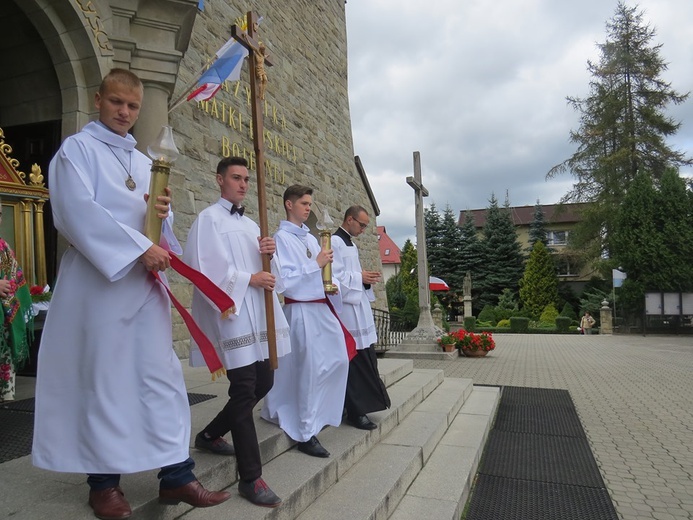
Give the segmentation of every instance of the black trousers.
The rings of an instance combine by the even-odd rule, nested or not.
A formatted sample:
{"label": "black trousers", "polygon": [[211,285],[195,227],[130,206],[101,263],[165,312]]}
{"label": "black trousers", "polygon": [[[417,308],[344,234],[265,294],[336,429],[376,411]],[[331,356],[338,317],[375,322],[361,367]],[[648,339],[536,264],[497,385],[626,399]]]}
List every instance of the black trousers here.
{"label": "black trousers", "polygon": [[377,365],[377,356],[374,348],[370,347],[365,349],[357,351],[357,355],[350,361],[345,399],[345,407],[348,417],[353,419],[371,412],[383,410],[390,407],[390,399],[385,386],[379,376]]}
{"label": "black trousers", "polygon": [[230,383],[228,391],[229,399],[226,405],[212,421],[202,430],[212,438],[221,437],[230,431],[235,449],[239,474],[242,480],[251,481],[259,478],[262,474],[261,458],[253,416],[253,410],[256,405],[269,391],[273,385],[274,375],[269,366],[269,361],[265,360],[246,366],[226,371]]}

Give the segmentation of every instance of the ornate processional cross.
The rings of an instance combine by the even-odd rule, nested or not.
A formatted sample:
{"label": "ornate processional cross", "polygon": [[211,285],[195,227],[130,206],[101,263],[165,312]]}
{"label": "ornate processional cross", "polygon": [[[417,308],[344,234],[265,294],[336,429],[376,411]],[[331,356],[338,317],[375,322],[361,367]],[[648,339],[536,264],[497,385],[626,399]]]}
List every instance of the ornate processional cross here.
{"label": "ornate processional cross", "polygon": [[[259,217],[259,224],[262,237],[269,236],[268,225],[265,180],[264,140],[262,103],[265,93],[265,87],[268,79],[265,70],[265,66],[272,66],[264,45],[255,39],[258,27],[258,17],[250,10],[247,14],[246,32],[235,24],[231,27],[232,37],[249,50],[250,72],[250,84],[252,115],[253,141],[256,163]],[[264,295],[265,310],[267,323],[267,335],[270,365],[273,370],[278,367],[276,347],[276,333],[274,315],[273,295],[272,291],[265,290]],[[271,272],[270,257],[262,254],[262,265],[264,271]]]}

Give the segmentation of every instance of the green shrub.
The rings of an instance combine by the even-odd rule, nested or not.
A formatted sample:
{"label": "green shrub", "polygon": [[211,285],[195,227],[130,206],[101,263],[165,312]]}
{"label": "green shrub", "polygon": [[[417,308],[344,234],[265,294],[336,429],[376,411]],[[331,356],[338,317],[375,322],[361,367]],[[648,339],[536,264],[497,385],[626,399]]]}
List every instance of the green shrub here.
{"label": "green shrub", "polygon": [[486,304],[476,319],[480,322],[487,322],[493,325],[496,323],[495,310],[493,306],[489,304]]}
{"label": "green shrub", "polygon": [[510,319],[501,319],[496,325],[497,328],[509,328],[510,326]]}
{"label": "green shrub", "polygon": [[571,318],[566,316],[559,316],[555,319],[556,327],[557,331],[564,333],[569,332],[571,323]]}
{"label": "green shrub", "polygon": [[469,332],[474,332],[476,329],[476,318],[473,316],[466,316],[463,321],[464,325],[464,330],[468,331]]}
{"label": "green shrub", "polygon": [[553,303],[549,303],[544,309],[540,317],[539,322],[543,324],[549,324],[553,326],[557,317],[559,316],[558,312]]}
{"label": "green shrub", "polygon": [[560,316],[569,318],[572,320],[577,320],[577,315],[575,311],[570,303],[566,302],[564,305],[560,314]]}
{"label": "green shrub", "polygon": [[517,333],[526,333],[529,328],[529,318],[523,317],[510,317],[510,327],[512,332]]}

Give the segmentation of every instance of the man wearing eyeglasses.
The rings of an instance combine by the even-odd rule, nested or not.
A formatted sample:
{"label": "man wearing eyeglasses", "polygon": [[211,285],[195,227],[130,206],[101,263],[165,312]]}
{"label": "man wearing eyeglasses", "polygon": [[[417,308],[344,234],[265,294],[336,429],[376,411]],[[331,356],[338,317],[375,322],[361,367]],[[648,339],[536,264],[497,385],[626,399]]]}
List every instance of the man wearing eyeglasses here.
{"label": "man wearing eyeglasses", "polygon": [[390,400],[385,387],[378,374],[377,359],[373,345],[378,340],[370,302],[376,300],[371,286],[380,281],[382,276],[379,272],[362,270],[358,254],[358,249],[351,239],[362,234],[368,226],[370,221],[367,209],[355,204],[346,210],[342,226],[333,234],[332,247],[334,252],[333,275],[339,282],[342,299],[342,308],[337,314],[356,341],[357,355],[350,361],[345,400],[345,406],[348,423],[357,428],[367,430],[377,429],[377,425],[365,414],[389,408]]}

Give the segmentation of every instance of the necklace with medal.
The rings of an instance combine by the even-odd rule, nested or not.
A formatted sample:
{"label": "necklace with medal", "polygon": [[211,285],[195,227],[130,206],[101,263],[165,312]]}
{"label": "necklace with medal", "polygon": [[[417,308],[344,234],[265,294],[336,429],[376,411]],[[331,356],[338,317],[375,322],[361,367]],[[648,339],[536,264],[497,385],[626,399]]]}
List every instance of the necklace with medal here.
{"label": "necklace with medal", "polygon": [[132,152],[130,152],[130,169],[127,168],[122,160],[120,159],[111,146],[112,145],[106,144],[114,156],[124,169],[127,175],[127,179],[125,181],[125,185],[130,191],[134,191],[136,188],[136,184],[130,173],[132,166]]}

